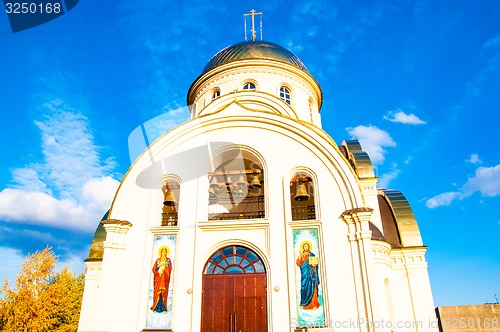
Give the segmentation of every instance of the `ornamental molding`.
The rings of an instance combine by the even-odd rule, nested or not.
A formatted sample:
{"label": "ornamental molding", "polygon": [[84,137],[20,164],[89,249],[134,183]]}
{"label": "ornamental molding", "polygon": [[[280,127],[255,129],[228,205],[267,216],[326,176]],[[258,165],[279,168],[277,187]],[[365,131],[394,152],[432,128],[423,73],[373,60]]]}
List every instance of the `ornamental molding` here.
{"label": "ornamental molding", "polygon": [[132,223],[126,220],[111,219],[100,221],[103,226],[109,225],[126,226],[131,227],[132,225]]}

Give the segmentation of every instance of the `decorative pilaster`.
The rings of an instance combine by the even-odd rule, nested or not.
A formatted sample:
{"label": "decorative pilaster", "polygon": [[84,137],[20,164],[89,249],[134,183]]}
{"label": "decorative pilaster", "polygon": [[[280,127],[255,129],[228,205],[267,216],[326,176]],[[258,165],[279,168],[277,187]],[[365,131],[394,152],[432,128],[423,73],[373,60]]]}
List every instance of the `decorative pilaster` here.
{"label": "decorative pilaster", "polygon": [[86,269],[85,276],[85,285],[80,315],[79,324],[81,330],[94,330],[95,318],[99,313],[96,311],[100,308],[93,304],[99,303],[101,291],[100,285],[101,281],[102,261],[101,259],[87,259],[85,262]]}
{"label": "decorative pilaster", "polygon": [[116,317],[110,317],[114,303],[119,301],[125,285],[121,285],[118,276],[122,275],[125,264],[123,260],[123,253],[126,247],[127,234],[132,225],[129,221],[112,219],[101,221],[106,233],[106,238],[103,244],[104,249],[102,267],[102,277],[101,288],[103,291],[101,301],[101,322],[98,326],[103,330],[112,331],[113,327],[109,326],[110,322],[116,321]]}
{"label": "decorative pilaster", "polygon": [[[348,238],[350,245],[357,299],[359,319],[369,323],[374,321],[370,288],[370,265],[372,252],[371,237],[372,233],[369,227],[370,219],[373,209],[365,207],[361,207],[345,211],[341,216],[348,226]],[[366,324],[366,331],[372,331],[374,330],[370,324]]]}
{"label": "decorative pilaster", "polygon": [[390,257],[392,248],[388,242],[381,240],[376,240],[372,239],[372,270],[373,274],[371,276],[372,287],[371,288],[373,313],[375,318],[378,322],[389,322],[386,324],[379,324],[376,331],[383,332],[389,332],[393,331],[392,327],[396,325],[396,319],[394,313],[394,308],[393,293],[391,289],[391,278],[392,261]]}

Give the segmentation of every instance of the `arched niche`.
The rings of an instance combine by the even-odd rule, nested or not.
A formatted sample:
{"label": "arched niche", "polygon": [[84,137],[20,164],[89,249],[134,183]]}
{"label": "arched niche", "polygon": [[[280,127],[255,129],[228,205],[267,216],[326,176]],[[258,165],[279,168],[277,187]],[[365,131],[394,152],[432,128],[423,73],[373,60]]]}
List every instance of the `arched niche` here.
{"label": "arched niche", "polygon": [[290,200],[292,220],[313,220],[317,219],[316,209],[315,186],[314,176],[309,171],[303,170],[297,170],[290,179]]}
{"label": "arched niche", "polygon": [[209,185],[208,220],[224,220],[247,219],[264,218],[266,213],[265,208],[265,177],[263,164],[260,158],[253,152],[240,147],[231,147],[217,154],[212,160],[215,167],[213,172],[208,173]]}
{"label": "arched niche", "polygon": [[162,211],[161,216],[161,226],[177,226],[178,222],[179,199],[180,195],[180,182],[178,178],[174,176],[166,176],[163,181],[162,191],[163,193]]}

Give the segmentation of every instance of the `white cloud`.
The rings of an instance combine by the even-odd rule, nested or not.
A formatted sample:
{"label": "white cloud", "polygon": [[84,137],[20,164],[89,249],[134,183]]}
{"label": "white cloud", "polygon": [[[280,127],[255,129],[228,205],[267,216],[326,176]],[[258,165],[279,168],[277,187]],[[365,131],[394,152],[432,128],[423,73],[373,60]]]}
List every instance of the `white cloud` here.
{"label": "white cloud", "polygon": [[487,49],[500,47],[500,34],[488,40],[482,47],[483,49]]}
{"label": "white cloud", "polygon": [[432,209],[441,206],[449,206],[453,200],[454,200],[459,197],[460,193],[456,192],[447,192],[440,194],[431,198],[427,200],[426,205],[427,207]]}
{"label": "white cloud", "polygon": [[394,170],[388,173],[384,174],[380,177],[378,182],[377,187],[382,188],[388,188],[391,181],[397,178],[401,172],[400,170],[396,169],[394,169]]}
{"label": "white cloud", "polygon": [[27,165],[26,167],[13,170],[13,185],[0,191],[0,218],[6,221],[40,224],[54,227],[75,229],[87,231],[93,230],[95,226],[109,206],[119,182],[112,178],[112,172],[114,165],[113,160],[100,161],[99,147],[94,144],[87,118],[78,112],[67,106],[60,99],[44,105],[48,112],[42,121],[37,121],[36,125],[41,130],[42,142],[41,147],[44,158],[41,162]]}
{"label": "white cloud", "polygon": [[91,179],[84,184],[82,190],[82,196],[86,205],[91,205],[97,207],[95,208],[104,209],[108,208],[112,198],[113,198],[119,183],[118,181],[108,176],[97,178]]}
{"label": "white cloud", "polygon": [[61,260],[57,262],[55,269],[56,273],[60,271],[65,267],[69,268],[67,269],[71,271],[72,271],[77,275],[81,274],[84,270],[85,266],[84,260],[88,255],[88,251],[86,250],[83,252],[79,252],[81,253],[76,252],[70,253],[66,259],[61,261]]}
{"label": "white cloud", "polygon": [[54,221],[61,217],[65,220],[68,216],[68,212],[75,211],[75,206],[69,199],[58,200],[45,193],[39,192],[33,192],[17,189],[6,188],[0,192],[0,216],[7,221],[18,221],[31,220],[46,222]]}
{"label": "white cloud", "polygon": [[303,49],[304,48],[302,44],[297,43],[290,40],[286,44],[288,49],[292,51],[294,53],[300,53]]}
{"label": "white cloud", "polygon": [[[59,243],[68,242],[64,239],[59,238],[55,238],[52,234],[35,230],[29,229],[23,229],[21,230],[17,230],[15,231],[16,235],[14,236],[26,237],[31,239],[35,239],[48,243]],[[8,230],[11,231],[12,233],[12,230]]]}
{"label": "white cloud", "polygon": [[[33,223],[54,227],[75,229],[85,231],[91,231],[95,229],[97,223],[109,206],[119,183],[115,180],[109,177],[105,177],[101,179],[93,179],[84,184],[82,190],[82,199],[75,201],[68,199],[58,199],[46,193],[41,192],[6,188],[0,192],[0,218],[6,221]],[[91,196],[92,192],[96,196]]]}
{"label": "white cloud", "polygon": [[[477,71],[472,82],[468,84],[468,95],[472,97],[480,97],[484,93],[483,91],[492,87],[495,88],[500,69],[500,34],[486,41],[482,48],[485,61],[481,62],[485,64],[483,68]],[[491,90],[495,92],[497,90]]]}
{"label": "white cloud", "polygon": [[21,168],[13,169],[12,172],[13,188],[29,188],[34,191],[44,192],[49,194],[51,191],[44,182],[39,179],[37,171],[34,169],[38,166],[34,165],[27,166],[33,168]]}
{"label": "white cloud", "polygon": [[374,165],[381,164],[385,161],[385,155],[387,152],[383,147],[393,147],[397,145],[391,137],[389,133],[376,127],[371,125],[367,126],[360,126],[362,125],[353,128],[351,127],[346,128],[349,135],[353,138],[358,139],[364,151],[366,151],[370,157],[371,160]]}
{"label": "white cloud", "polygon": [[[36,125],[40,129],[42,137],[42,151],[44,158],[43,162],[34,166],[39,179],[52,189],[61,193],[63,197],[75,199],[80,195],[80,189],[83,183],[92,178],[108,174],[115,165],[111,159],[101,163],[99,152],[100,148],[94,144],[87,117],[75,110],[56,101],[44,105],[48,112],[43,121],[35,121]],[[29,165],[29,169],[33,169],[33,165]]]}
{"label": "white cloud", "polygon": [[166,104],[163,108],[164,113],[161,114],[145,122],[143,125],[150,144],[157,139],[170,130],[184,122],[190,119],[190,112],[188,107],[176,105],[172,106],[178,108],[174,109]]}
{"label": "white cloud", "polygon": [[383,118],[392,122],[407,124],[419,125],[420,124],[426,124],[426,122],[422,120],[418,117],[412,113],[408,114],[400,110],[396,112],[392,111],[390,112]]}
{"label": "white cloud", "polygon": [[465,161],[472,164],[481,164],[482,162],[479,157],[478,154],[472,154],[468,160]]}
{"label": "white cloud", "polygon": [[136,127],[131,133],[128,138],[128,144],[131,163],[133,163],[139,155],[143,153],[143,151],[157,139],[170,130],[184,122],[190,119],[189,107],[180,107],[176,109],[171,109],[169,105],[165,105],[163,108],[164,113],[161,114],[147,121],[140,126]]}
{"label": "white cloud", "polygon": [[475,177],[469,179],[462,189],[465,196],[469,196],[476,192],[480,192],[482,196],[488,197],[492,197],[496,196],[500,194],[500,164],[492,167],[480,167],[476,169]]}
{"label": "white cloud", "polygon": [[493,197],[500,194],[500,164],[492,167],[480,167],[476,169],[475,176],[469,179],[459,191],[442,193],[426,201],[426,207],[433,208],[441,206],[448,206],[457,198],[461,200],[466,198],[479,191],[483,197]]}

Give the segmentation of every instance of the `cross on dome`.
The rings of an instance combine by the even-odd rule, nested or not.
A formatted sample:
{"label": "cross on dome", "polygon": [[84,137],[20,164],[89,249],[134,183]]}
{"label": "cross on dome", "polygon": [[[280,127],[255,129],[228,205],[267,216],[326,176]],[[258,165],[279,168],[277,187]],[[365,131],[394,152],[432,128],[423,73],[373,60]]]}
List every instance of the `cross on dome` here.
{"label": "cross on dome", "polygon": [[244,22],[245,42],[247,39],[247,32],[246,21],[246,17],[251,17],[252,27],[251,31],[252,35],[252,41],[256,41],[255,19],[255,15],[260,15],[260,40],[262,40],[262,12],[257,12],[253,9],[252,9],[249,14],[244,14]]}

